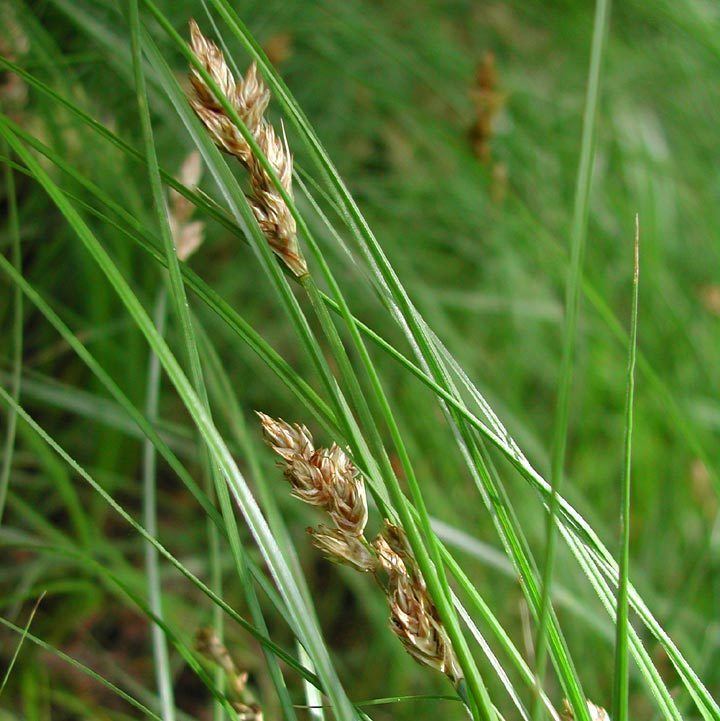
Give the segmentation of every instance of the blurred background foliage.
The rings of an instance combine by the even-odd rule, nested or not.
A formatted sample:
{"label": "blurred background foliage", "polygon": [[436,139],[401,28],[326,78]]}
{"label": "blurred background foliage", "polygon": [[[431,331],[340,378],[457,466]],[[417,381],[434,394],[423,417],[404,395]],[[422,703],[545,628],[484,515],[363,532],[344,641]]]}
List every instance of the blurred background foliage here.
{"label": "blurred background foliage", "polygon": [[[233,5],[269,55],[311,121],[421,311],[482,390],[537,467],[546,473],[560,357],[563,293],[593,13],[590,2],[330,1],[241,0]],[[720,172],[717,160],[720,94],[720,10],[712,1],[631,0],[614,5],[604,67],[567,466],[566,495],[615,550],[622,458],[624,384],[635,212],[641,227],[640,353],[633,465],[632,579],[712,693],[720,694],[719,559],[717,513],[720,413]],[[2,616],[22,622],[39,591],[48,590],[31,630],[113,680],[146,694],[153,687],[147,621],[86,563],[89,556],[141,584],[141,541],[21,425],[3,528]],[[101,0],[7,2],[2,52],[140,149],[125,7]],[[138,405],[143,403],[148,350],[102,276],[41,188],[16,172],[25,273]],[[22,402],[128,509],[139,511],[141,445],[99,385],[33,307],[26,304]],[[354,699],[445,690],[443,684],[412,663],[385,628],[386,608],[359,578],[320,559],[303,536],[315,514],[291,500],[268,452],[260,454],[301,555],[327,636]],[[372,351],[390,390],[433,515],[486,544],[487,560],[461,555],[473,580],[525,654],[522,596],[499,547],[494,531],[430,394],[385,356]],[[5,111],[144,222],[154,223],[146,170],[100,139],[41,92],[14,87],[5,97]],[[313,386],[320,386],[246,244],[204,216],[207,241],[192,262],[193,268],[249,320]],[[25,647],[0,702],[7,718],[118,718],[122,704],[48,654]],[[608,706],[612,679],[612,627],[580,570],[561,548],[557,569],[559,613],[588,696]],[[250,414],[253,408],[307,422],[291,393],[199,303],[192,305],[217,346],[260,449],[260,436]],[[160,539],[196,573],[206,573],[206,525],[196,504],[162,464],[159,470]],[[332,234],[311,215],[311,222],[357,316],[405,351],[401,334]],[[109,225],[86,216],[150,310],[162,277],[157,266]],[[161,166],[174,174],[193,145],[150,75],[151,107]],[[209,610],[187,583],[167,573],[167,618],[188,633],[209,620]],[[536,555],[542,552],[544,525],[539,501],[508,466],[499,467]],[[160,417],[175,449],[200,473],[191,426],[177,397],[164,387]],[[441,701],[374,708],[373,718],[462,717],[461,709]],[[262,694],[269,687],[256,643],[231,627],[228,642]],[[209,718],[207,693],[177,659],[179,705],[198,718]],[[191,16],[210,29],[201,3],[163,0],[160,5],[184,36]],[[84,562],[49,550],[30,553],[13,547],[23,536],[86,550]],[[11,287],[4,283],[0,305],[3,338],[11,337]],[[647,698],[632,695],[631,716],[654,718]],[[647,638],[655,662],[673,688],[673,668]],[[180,75],[186,71],[177,54],[156,31],[164,55]],[[224,598],[242,610],[242,597],[230,573]],[[2,342],[0,366],[4,386],[9,384],[10,349]],[[53,168],[55,179],[83,199],[85,191]],[[9,659],[16,638],[4,632],[2,656]],[[303,151],[288,130],[299,170],[304,169]],[[284,625],[268,611],[274,634],[283,639]],[[240,69],[248,58],[229,43]],[[0,241],[7,250],[11,238],[4,224]],[[269,692],[265,718],[276,718]]]}

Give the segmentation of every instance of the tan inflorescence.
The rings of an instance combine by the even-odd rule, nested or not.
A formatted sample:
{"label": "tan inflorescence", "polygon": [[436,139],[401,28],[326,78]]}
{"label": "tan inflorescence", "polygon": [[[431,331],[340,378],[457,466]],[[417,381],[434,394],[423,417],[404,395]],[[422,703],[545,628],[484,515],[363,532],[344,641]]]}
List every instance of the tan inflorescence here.
{"label": "tan inflorescence", "polygon": [[210,661],[220,667],[224,673],[232,700],[232,705],[237,714],[236,721],[263,721],[263,714],[260,706],[255,703],[247,689],[248,673],[244,671],[239,671],[229,651],[219,638],[214,630],[209,628],[202,628],[197,631],[195,638],[195,649]]}
{"label": "tan inflorescence", "polygon": [[[186,261],[202,244],[204,237],[204,222],[197,220],[190,220],[195,210],[195,205],[176,190],[171,189],[169,193],[169,216],[170,226],[178,258],[182,261]],[[202,173],[202,160],[198,151],[192,151],[183,162],[178,177],[179,182],[190,190],[195,190],[200,180]]]}
{"label": "tan inflorescence", "polygon": [[430,666],[447,675],[455,685],[464,677],[448,636],[439,617],[435,606],[428,594],[424,580],[410,551],[403,530],[386,520],[384,530],[373,542],[379,561],[389,580],[386,589],[391,612],[391,627],[411,656],[421,663]]}
{"label": "tan inflorescence", "polygon": [[390,609],[390,626],[414,660],[445,673],[456,686],[464,677],[449,639],[433,603],[402,528],[386,520],[380,533],[371,544],[365,536],[368,514],[364,481],[349,457],[334,443],[329,449],[315,448],[311,434],[304,425],[292,424],[258,412],[267,444],[283,459],[281,464],[294,496],[327,512],[335,527],[320,526],[308,529],[315,546],[334,562],[345,564],[361,572],[371,573],[384,592]]}
{"label": "tan inflorescence", "polygon": [[494,53],[488,51],[483,57],[477,68],[474,86],[471,91],[471,98],[475,111],[475,117],[470,130],[470,139],[474,153],[481,162],[488,163],[491,158],[491,141],[493,136],[495,120],[503,106],[505,99],[504,94],[498,90],[498,83],[497,72]]}
{"label": "tan inflorescence", "polygon": [[[298,246],[296,223],[287,204],[240,130],[197,69],[192,66],[190,74],[191,88],[189,102],[217,146],[240,161],[249,173],[250,185],[249,201],[259,225],[273,250],[296,276],[301,277],[307,274],[307,266]],[[220,49],[201,32],[193,19],[190,23],[191,50],[235,111],[274,171],[287,195],[292,197],[292,158],[285,138],[281,139],[264,115],[270,100],[270,93],[253,62],[243,76],[236,80]]]}

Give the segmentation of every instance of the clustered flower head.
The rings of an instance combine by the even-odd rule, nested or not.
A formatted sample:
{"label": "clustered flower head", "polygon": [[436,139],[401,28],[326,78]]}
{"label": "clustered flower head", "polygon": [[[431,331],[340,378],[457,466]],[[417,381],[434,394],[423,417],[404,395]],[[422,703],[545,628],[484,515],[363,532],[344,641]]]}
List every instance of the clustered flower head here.
{"label": "clustered flower head", "polygon": [[[198,70],[193,66],[190,73],[191,91],[189,97],[190,104],[217,146],[240,161],[249,173],[251,190],[249,194],[249,201],[259,225],[273,250],[296,276],[301,277],[307,274],[307,266],[299,248],[295,221],[286,202],[239,129]],[[191,49],[230,105],[236,112],[272,168],[286,194],[292,197],[292,158],[285,138],[281,139],[264,115],[270,100],[270,93],[259,74],[255,62],[251,64],[244,76],[236,80],[220,49],[201,32],[196,22],[190,20]]]}
{"label": "clustered flower head", "polygon": [[[285,475],[291,485],[293,495],[304,502],[325,509],[336,526],[336,538],[338,542],[347,541],[348,545],[352,545],[352,539],[362,539],[368,518],[367,501],[364,483],[353,463],[340,447],[334,444],[328,449],[314,447],[312,437],[307,428],[297,424],[291,425],[282,420],[277,420],[258,412],[264,432],[266,441],[275,452],[282,457]],[[317,531],[316,538],[323,532]]]}
{"label": "clustered flower head", "polygon": [[195,649],[210,661],[220,667],[224,673],[229,687],[230,695],[233,699],[232,705],[237,714],[236,721],[263,721],[263,714],[260,706],[254,702],[247,688],[248,673],[244,671],[239,671],[230,653],[212,628],[200,628],[197,632],[195,638]]}
{"label": "clustered flower head", "polygon": [[496,118],[505,103],[505,96],[498,88],[498,80],[494,53],[486,52],[478,66],[474,86],[471,92],[471,97],[475,110],[475,118],[470,131],[470,139],[474,153],[481,162],[487,163],[491,158],[491,142],[493,134],[493,128]]}
{"label": "clustered flower head", "polygon": [[427,591],[425,583],[407,542],[404,531],[385,519],[384,531],[372,542],[379,562],[389,579],[386,590],[391,612],[390,620],[392,629],[412,657],[422,664],[428,665],[445,674],[457,685],[464,677],[448,636],[439,617],[437,610]]}
{"label": "clustered flower head", "polygon": [[330,560],[350,566],[359,571],[372,574],[385,593],[390,610],[390,627],[414,659],[446,674],[456,686],[464,677],[449,639],[430,596],[403,529],[385,519],[382,530],[371,544],[365,536],[368,514],[364,481],[349,457],[335,443],[329,449],[315,448],[311,434],[304,425],[291,424],[258,412],[267,444],[282,458],[281,465],[296,497],[327,512],[335,527],[320,526],[307,529],[314,543]]}
{"label": "clustered flower head", "polygon": [[[594,721],[610,721],[610,717],[607,711],[603,708],[587,700],[587,705],[591,720]],[[574,721],[575,718],[572,706],[567,699],[563,699],[562,717],[564,721]]]}

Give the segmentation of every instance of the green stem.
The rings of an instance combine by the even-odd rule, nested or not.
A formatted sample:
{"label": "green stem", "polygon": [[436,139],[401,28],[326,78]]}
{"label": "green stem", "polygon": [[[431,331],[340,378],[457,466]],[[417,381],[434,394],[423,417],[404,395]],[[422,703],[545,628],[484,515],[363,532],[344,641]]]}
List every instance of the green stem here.
{"label": "green stem", "polygon": [[[575,351],[583,261],[589,210],[589,201],[596,140],[596,122],[601,70],[607,32],[610,0],[597,0],[596,4],[591,54],[584,113],[580,159],[577,178],[571,234],[571,258],[566,289],[562,355],[551,455],[551,493],[546,521],[546,542],[542,578],[542,591],[535,643],[536,659],[535,668],[538,686],[532,717],[537,721],[543,712],[540,691],[544,682],[547,655],[546,642],[548,620],[551,612],[551,589],[557,541],[556,524],[565,463]],[[576,718],[584,711],[574,706]]]}
{"label": "green stem", "polygon": [[[11,394],[16,401],[20,398],[23,357],[23,293],[16,285],[13,296],[14,300],[12,340],[13,346],[12,359]],[[6,165],[5,170],[8,210],[8,223],[12,246],[12,264],[20,275],[22,271],[21,243],[14,173],[10,166]],[[9,408],[8,412],[2,463],[0,470],[0,524],[2,524],[14,454],[17,423],[17,414],[13,408]],[[3,139],[3,148],[6,153],[7,143]]]}
{"label": "green stem", "polygon": [[[385,484],[409,541],[432,598],[449,635],[461,666],[466,674],[468,686],[470,690],[469,707],[475,717],[489,721],[495,718],[490,699],[459,624],[456,613],[451,601],[435,534],[430,527],[429,516],[409,458],[380,380],[344,301],[336,286],[336,293],[340,306],[370,379],[374,393],[401,459],[419,518],[435,556],[434,562],[427,551],[408,502],[403,493],[366,404],[362,400],[361,407],[376,450]],[[361,390],[337,331],[316,285],[310,276],[305,276],[302,283],[333,350],[343,376],[352,388],[352,398],[362,394]],[[321,254],[317,253],[316,258],[324,264]],[[329,270],[325,277],[331,278]]]}
{"label": "green stem", "polygon": [[619,580],[617,593],[615,665],[613,703],[613,718],[617,721],[628,721],[629,681],[628,655],[629,595],[631,480],[633,416],[633,411],[637,346],[637,326],[639,295],[639,222],[636,216],[636,231],[635,238],[630,340],[628,347],[627,379],[625,413],[624,464],[621,498],[621,543],[619,565]]}
{"label": "green stem", "polygon": [[[167,206],[154,144],[140,49],[140,26],[137,0],[131,0],[130,13],[135,79],[152,194],[168,267],[171,293],[180,322],[186,355],[188,359],[193,387],[209,419],[212,418],[201,362],[179,262],[169,223]],[[214,491],[219,501],[236,569],[254,621],[262,633],[267,630],[241,542],[228,487],[221,470],[213,461],[208,447],[203,443],[203,463],[208,484],[208,495]],[[265,657],[271,678],[278,694],[286,721],[295,721],[296,717],[286,685],[275,656],[264,649]],[[217,530],[209,518],[208,525],[211,571],[216,592],[220,591],[222,581]],[[214,606],[214,626],[219,637],[223,636],[223,618],[218,608]],[[215,720],[220,720],[224,715],[222,704],[216,703],[214,709]],[[223,675],[218,669],[217,679],[222,684]]]}
{"label": "green stem", "polygon": [[[167,642],[160,625],[153,623],[151,627],[153,656],[162,717],[164,721],[175,721],[175,710],[172,676]],[[157,536],[157,515],[156,452],[153,443],[146,438],[143,445],[143,524],[150,535]],[[145,542],[145,565],[147,580],[149,606],[156,617],[163,619],[162,596],[158,551],[152,544]],[[149,423],[157,423],[160,385],[160,364],[156,355],[151,352],[147,372],[145,412]],[[164,336],[167,314],[167,292],[163,287],[157,294],[153,319],[159,334]]]}

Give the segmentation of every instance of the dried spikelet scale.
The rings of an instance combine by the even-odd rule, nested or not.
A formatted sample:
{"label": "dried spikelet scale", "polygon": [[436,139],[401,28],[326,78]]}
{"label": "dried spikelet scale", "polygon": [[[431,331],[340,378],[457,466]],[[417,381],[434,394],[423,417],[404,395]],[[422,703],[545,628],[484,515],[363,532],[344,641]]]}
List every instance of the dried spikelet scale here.
{"label": "dried spikelet scale", "polygon": [[[307,265],[299,249],[296,224],[287,204],[243,135],[197,69],[193,67],[190,74],[192,90],[189,99],[191,106],[205,126],[216,145],[239,160],[249,172],[251,190],[249,201],[259,225],[273,250],[296,276],[301,277],[307,274]],[[270,92],[259,75],[256,65],[252,63],[243,77],[236,81],[220,49],[203,35],[195,21],[190,21],[191,49],[244,124],[272,168],[287,196],[292,196],[292,158],[285,138],[281,139],[264,116],[270,99]]]}
{"label": "dried spikelet scale", "polygon": [[361,572],[371,572],[375,570],[377,563],[375,556],[371,553],[366,544],[356,536],[347,533],[337,528],[333,529],[321,525],[316,528],[308,528],[307,530],[311,537],[314,545],[333,562],[345,564],[350,566]]}
{"label": "dried spikelet scale", "polygon": [[[587,701],[588,710],[590,715],[591,721],[610,721],[610,717],[607,711],[603,708],[589,701]],[[575,718],[572,706],[567,699],[563,699],[562,717],[564,721],[574,721]]]}
{"label": "dried spikelet scale", "polygon": [[[170,226],[178,258],[182,261],[186,261],[202,244],[204,237],[204,223],[200,221],[190,221],[195,209],[195,205],[173,188],[169,193],[170,211],[169,216]],[[192,190],[196,189],[202,174],[202,161],[199,152],[193,150],[185,159],[180,169],[178,179],[183,185]]]}

